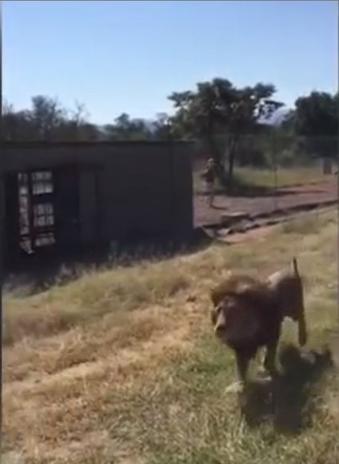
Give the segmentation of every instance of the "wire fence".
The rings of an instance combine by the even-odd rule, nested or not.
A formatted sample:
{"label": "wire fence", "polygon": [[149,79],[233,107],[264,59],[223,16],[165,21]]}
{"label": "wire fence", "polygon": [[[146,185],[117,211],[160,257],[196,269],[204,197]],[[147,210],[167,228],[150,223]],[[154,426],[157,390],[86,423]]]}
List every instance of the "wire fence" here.
{"label": "wire fence", "polygon": [[313,203],[326,204],[338,198],[337,176],[338,166],[338,137],[300,137],[277,134],[243,135],[237,139],[234,154],[234,169],[232,181],[232,190],[228,186],[229,150],[232,141],[230,136],[217,139],[217,146],[224,165],[226,176],[226,185],[216,181],[214,191],[216,208],[208,208],[208,201],[204,201],[208,193],[208,188],[202,176],[208,158],[212,157],[212,153],[202,143],[196,142],[193,166],[193,187],[195,202],[195,213],[199,223],[207,223],[225,211],[242,211],[254,213],[267,212],[282,208],[298,207]]}
{"label": "wire fence", "polygon": [[[304,183],[321,178],[326,175],[334,174],[338,168],[338,137],[300,137],[276,134],[268,135],[244,135],[237,138],[234,150],[234,176],[236,181],[241,180],[247,184],[252,181],[257,187],[262,181],[264,187],[268,185],[282,187],[289,184]],[[195,187],[199,189],[199,183],[196,175],[203,170],[207,160],[212,155],[203,143],[196,142],[194,161]],[[226,175],[229,168],[229,154],[231,142],[231,136],[217,138],[217,148],[224,164]]]}

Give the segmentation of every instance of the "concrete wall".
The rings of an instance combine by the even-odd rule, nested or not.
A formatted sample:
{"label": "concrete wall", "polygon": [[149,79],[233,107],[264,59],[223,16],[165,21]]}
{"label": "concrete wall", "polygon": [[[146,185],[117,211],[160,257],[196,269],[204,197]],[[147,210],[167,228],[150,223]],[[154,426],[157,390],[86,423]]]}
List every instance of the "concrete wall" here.
{"label": "concrete wall", "polygon": [[191,159],[192,149],[191,143],[175,142],[127,142],[107,143],[44,144],[38,143],[6,144],[1,151],[1,177],[10,172],[44,168],[52,169],[69,164],[77,165],[78,179],[80,240],[84,244],[99,243],[121,238],[139,238],[143,236],[162,236],[179,237],[190,233],[193,227],[192,186]]}

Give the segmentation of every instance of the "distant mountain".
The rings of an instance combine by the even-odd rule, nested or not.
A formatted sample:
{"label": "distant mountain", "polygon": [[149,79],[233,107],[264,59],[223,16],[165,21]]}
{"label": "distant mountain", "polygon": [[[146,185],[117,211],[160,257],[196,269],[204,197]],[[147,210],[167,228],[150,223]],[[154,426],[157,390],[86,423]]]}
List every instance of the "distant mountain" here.
{"label": "distant mountain", "polygon": [[[262,117],[257,121],[261,124],[270,126],[279,127],[288,117],[291,111],[291,108],[283,107],[277,110],[271,115],[268,117]],[[150,132],[150,133],[154,133],[157,128],[156,123],[158,122],[155,120],[139,118],[133,118],[132,121],[137,122],[142,122]],[[99,125],[98,127],[100,134],[99,139],[105,140],[105,125]]]}
{"label": "distant mountain", "polygon": [[[156,125],[156,121],[140,118],[134,118],[130,121],[137,123],[135,122],[142,122],[145,126],[148,131],[152,134],[156,131],[157,127]],[[98,140],[100,141],[101,140],[102,141],[107,139],[107,132],[105,123],[97,126],[99,133]]]}
{"label": "distant mountain", "polygon": [[[154,130],[155,125],[155,121],[154,120],[139,118],[132,118],[131,121],[134,122],[140,122],[144,123],[146,127],[150,130]],[[100,131],[105,131],[105,124],[102,124],[97,126],[98,127]],[[109,123],[112,124],[114,123]]]}

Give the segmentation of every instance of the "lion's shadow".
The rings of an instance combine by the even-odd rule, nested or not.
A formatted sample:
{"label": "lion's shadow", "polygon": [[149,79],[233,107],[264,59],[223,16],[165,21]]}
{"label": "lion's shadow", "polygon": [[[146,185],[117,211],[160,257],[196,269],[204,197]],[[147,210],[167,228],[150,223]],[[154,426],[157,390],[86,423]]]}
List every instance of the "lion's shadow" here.
{"label": "lion's shadow", "polygon": [[314,398],[321,381],[325,374],[333,365],[331,354],[329,350],[319,353],[312,350],[306,359],[295,346],[288,345],[283,348],[280,354],[281,374],[271,382],[251,381],[248,385],[245,397],[242,406],[242,411],[248,425],[255,426],[267,420],[273,420],[274,426],[277,431],[288,434],[296,434],[311,425],[316,406]]}

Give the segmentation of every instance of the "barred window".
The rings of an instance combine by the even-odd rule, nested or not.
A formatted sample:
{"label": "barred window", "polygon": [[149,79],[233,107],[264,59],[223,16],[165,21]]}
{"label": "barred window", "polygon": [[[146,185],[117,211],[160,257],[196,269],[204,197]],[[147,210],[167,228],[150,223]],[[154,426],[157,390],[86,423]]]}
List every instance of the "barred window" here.
{"label": "barred window", "polygon": [[33,195],[39,195],[43,194],[52,193],[53,191],[53,185],[52,172],[50,171],[37,171],[32,173],[32,191]]}
{"label": "barred window", "polygon": [[42,203],[40,204],[34,205],[34,219],[33,221],[34,227],[40,227],[53,226],[54,224],[54,211],[53,204],[51,203]]}

